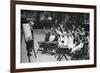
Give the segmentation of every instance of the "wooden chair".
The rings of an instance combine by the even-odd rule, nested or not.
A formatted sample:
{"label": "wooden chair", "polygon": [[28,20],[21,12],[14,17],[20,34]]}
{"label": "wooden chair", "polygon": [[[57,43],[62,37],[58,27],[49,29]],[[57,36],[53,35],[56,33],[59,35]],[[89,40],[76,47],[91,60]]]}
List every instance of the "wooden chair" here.
{"label": "wooden chair", "polygon": [[63,57],[67,60],[68,60],[67,56],[71,56],[71,50],[67,47],[58,47],[56,52],[58,55],[57,60],[61,61]]}

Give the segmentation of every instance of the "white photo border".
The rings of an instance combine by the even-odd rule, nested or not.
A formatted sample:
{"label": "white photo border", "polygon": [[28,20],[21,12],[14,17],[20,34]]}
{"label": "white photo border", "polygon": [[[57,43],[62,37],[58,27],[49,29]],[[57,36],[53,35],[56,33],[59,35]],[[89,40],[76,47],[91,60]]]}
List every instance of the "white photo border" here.
{"label": "white photo border", "polygon": [[[32,5],[25,5],[17,4],[16,6],[16,10],[15,14],[16,13],[15,15],[16,19],[15,17],[16,21],[15,19],[16,29],[16,33],[15,31],[16,35],[16,50],[15,48],[16,54],[16,69],[32,68],[38,68],[49,67],[53,67],[57,66],[55,67],[62,66],[68,66],[83,65],[89,65],[94,64],[94,11],[93,9],[79,8],[75,8],[71,7],[73,8],[69,7],[60,7],[46,6]],[[20,13],[21,15],[20,11],[24,9],[25,10],[35,10],[50,11],[54,11],[69,12],[77,12],[86,13],[90,13],[90,60],[76,61],[68,61],[54,62],[50,62],[40,63],[42,62],[38,63],[20,63],[20,30],[21,32],[20,27],[20,23],[21,25],[20,20],[21,20],[20,17],[21,16]]]}

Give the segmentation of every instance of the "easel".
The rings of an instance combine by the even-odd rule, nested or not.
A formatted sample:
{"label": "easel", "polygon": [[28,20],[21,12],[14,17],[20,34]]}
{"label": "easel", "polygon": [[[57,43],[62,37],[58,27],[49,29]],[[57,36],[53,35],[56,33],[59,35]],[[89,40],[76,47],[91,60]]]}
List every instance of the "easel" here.
{"label": "easel", "polygon": [[[29,35],[31,36],[27,38],[27,41],[25,35],[25,30],[23,30],[23,34],[25,39],[26,46],[27,54],[29,62],[31,62],[31,58],[30,57],[32,56],[31,52],[33,51],[36,59],[36,56],[37,58],[35,51],[33,44],[34,44],[34,42],[33,38],[34,40],[33,35],[33,30],[31,30],[29,25],[27,24],[23,24],[24,29],[26,29],[26,27],[31,35]],[[29,28],[28,29],[28,27],[29,27]],[[26,30],[26,32],[27,32],[27,31]],[[31,37],[31,38],[30,39],[30,37]]]}

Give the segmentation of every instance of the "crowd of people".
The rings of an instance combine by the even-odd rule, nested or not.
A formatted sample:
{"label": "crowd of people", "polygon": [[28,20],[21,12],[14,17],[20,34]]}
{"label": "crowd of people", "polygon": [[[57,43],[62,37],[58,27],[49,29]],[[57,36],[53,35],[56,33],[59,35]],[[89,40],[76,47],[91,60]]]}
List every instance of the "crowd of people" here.
{"label": "crowd of people", "polygon": [[47,33],[45,39],[45,41],[50,42],[58,42],[58,46],[65,46],[69,48],[70,49],[70,53],[76,54],[74,53],[78,54],[76,53],[81,53],[81,55],[84,55],[84,59],[89,59],[89,31],[86,31],[84,27],[79,27],[81,26],[76,27],[75,25],[72,25],[71,29],[64,26],[65,25],[60,23],[58,27],[54,28],[56,27],[51,27],[50,32]]}

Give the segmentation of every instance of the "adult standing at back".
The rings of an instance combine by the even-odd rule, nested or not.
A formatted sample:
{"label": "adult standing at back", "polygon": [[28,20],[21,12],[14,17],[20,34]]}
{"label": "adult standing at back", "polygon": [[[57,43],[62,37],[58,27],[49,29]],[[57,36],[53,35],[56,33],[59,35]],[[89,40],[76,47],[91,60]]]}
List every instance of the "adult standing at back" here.
{"label": "adult standing at back", "polygon": [[23,36],[24,35],[26,45],[27,55],[29,59],[29,63],[30,61],[30,57],[32,54],[31,53],[33,49],[34,53],[34,54],[36,58],[36,55],[34,47],[33,34],[33,30],[34,22],[32,20],[28,20],[26,16],[24,15],[26,14],[22,15],[21,22],[21,26],[22,30],[21,28],[23,35],[22,33],[21,37],[22,39],[22,34]]}

